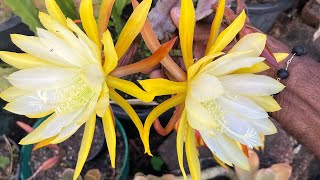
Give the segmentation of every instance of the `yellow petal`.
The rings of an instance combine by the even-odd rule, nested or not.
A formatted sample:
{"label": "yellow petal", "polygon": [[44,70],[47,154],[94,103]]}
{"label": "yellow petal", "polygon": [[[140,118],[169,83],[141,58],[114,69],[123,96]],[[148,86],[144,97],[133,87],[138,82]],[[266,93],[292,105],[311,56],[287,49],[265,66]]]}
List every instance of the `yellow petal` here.
{"label": "yellow petal", "polygon": [[65,16],[58,5],[55,0],[45,0],[46,7],[49,14],[51,16],[55,19],[61,24],[66,27],[67,27],[66,22],[66,18]]}
{"label": "yellow petal", "polygon": [[206,53],[204,54],[207,54],[210,49],[215,42],[219,34],[220,29],[223,18],[224,12],[226,1],[227,0],[219,0],[219,2],[217,10],[215,14],[215,16],[212,24],[209,38],[206,49]]}
{"label": "yellow petal", "polygon": [[139,132],[139,134],[144,145],[143,136],[143,126],[141,121],[139,117],[136,113],[135,111],[129,103],[117,93],[114,89],[110,89],[110,98],[120,106],[128,115],[135,125]]}
{"label": "yellow petal", "polygon": [[107,82],[108,86],[112,87],[126,93],[135,97],[139,99],[144,102],[151,102],[154,98],[155,96],[140,89],[137,85],[132,82],[114,77],[112,76],[108,76],[107,78]]}
{"label": "yellow petal", "polygon": [[48,65],[52,65],[51,63],[41,59],[33,56],[26,53],[17,53],[2,51],[0,51],[0,59],[14,67],[18,68],[19,69],[24,69],[31,68]]}
{"label": "yellow petal", "polygon": [[82,0],[80,4],[80,8],[79,10],[82,23],[84,29],[89,38],[97,45],[100,50],[101,48],[101,44],[98,32],[98,28],[94,15],[93,9],[92,0]]}
{"label": "yellow petal", "polygon": [[88,156],[92,142],[94,134],[96,120],[96,116],[95,113],[93,113],[88,121],[86,122],[82,140],[80,149],[78,154],[78,158],[77,162],[73,179],[76,180],[80,174]]}
{"label": "yellow petal", "polygon": [[267,112],[273,112],[281,110],[281,107],[280,106],[275,99],[271,96],[248,96],[248,97],[261,107]]}
{"label": "yellow petal", "polygon": [[245,51],[249,51],[252,53],[248,54],[248,57],[255,57],[260,56],[263,51],[265,48],[267,37],[265,34],[259,33],[250,33],[241,38],[232,48],[232,49],[228,51],[228,54],[231,53]]}
{"label": "yellow petal", "polygon": [[215,54],[207,56],[204,57],[199,60],[188,69],[188,80],[191,80],[197,73],[201,68],[202,67],[210,62],[215,58],[219,56],[225,54],[223,53],[215,53]]}
{"label": "yellow petal", "polygon": [[151,6],[152,0],[143,0],[134,10],[123,29],[119,36],[119,38],[116,44],[115,48],[119,59],[122,57],[129,47],[135,38],[140,32],[147,18],[148,13]]}
{"label": "yellow petal", "polygon": [[187,125],[186,132],[186,141],[185,139],[186,152],[187,160],[190,171],[190,172],[192,179],[199,180],[201,179],[201,175],[200,162],[198,158],[198,151],[196,146],[195,131],[191,126]]}
{"label": "yellow petal", "polygon": [[46,146],[50,144],[51,144],[51,143],[57,136],[57,135],[50,138],[44,140],[38,143],[34,146],[33,150],[36,150]]}
{"label": "yellow petal", "polygon": [[118,57],[114,46],[112,37],[108,29],[107,31],[106,29],[105,33],[103,33],[102,41],[104,46],[104,49],[105,61],[103,66],[105,74],[108,75],[111,71],[115,69],[118,63]]}
{"label": "yellow petal", "polygon": [[116,0],[102,0],[100,7],[100,10],[98,20],[98,28],[100,37],[101,39],[102,35],[106,30],[107,29],[109,20],[111,13],[112,8],[115,1]]}
{"label": "yellow petal", "polygon": [[107,110],[109,103],[109,88],[108,88],[106,83],[104,81],[101,93],[98,101],[96,107],[96,112],[99,117],[103,117],[105,114]]}
{"label": "yellow petal", "polygon": [[187,119],[185,110],[183,110],[180,120],[177,132],[176,144],[178,160],[179,166],[182,174],[185,180],[187,179],[187,177],[184,169],[183,162],[183,146],[185,134],[186,127],[187,123]]}
{"label": "yellow petal", "polygon": [[191,0],[185,0],[181,1],[181,7],[179,25],[179,34],[181,47],[184,63],[187,69],[194,63],[193,56],[193,41],[195,22],[195,11],[193,5],[193,1]]}
{"label": "yellow petal", "polygon": [[19,97],[27,94],[28,92],[28,91],[20,89],[17,88],[13,86],[14,87],[10,87],[4,90],[0,93],[0,97],[4,100],[8,102],[12,102],[14,100]]}
{"label": "yellow petal", "polygon": [[115,127],[111,112],[109,106],[105,114],[102,119],[105,136],[107,143],[108,150],[110,157],[111,164],[112,168],[115,168],[116,150],[116,136]]}
{"label": "yellow petal", "polygon": [[225,30],[221,32],[216,41],[212,46],[210,49],[210,52],[209,50],[208,55],[220,52],[233,40],[240,31],[244,25],[246,20],[246,15],[244,11],[225,29]]}
{"label": "yellow petal", "polygon": [[168,110],[182,103],[185,99],[186,94],[179,94],[167,100],[160,104],[151,111],[146,120],[144,126],[144,136],[143,140],[145,143],[146,152],[150,155],[152,155],[150,150],[149,143],[149,137],[150,129],[155,119]]}
{"label": "yellow petal", "polygon": [[[267,64],[263,62],[260,62],[256,64],[249,68],[243,68],[236,70],[238,71],[233,72],[234,74],[251,73],[258,73],[266,70],[270,68]],[[289,54],[287,53],[276,53],[272,54],[274,55],[278,63],[279,62],[280,62],[288,57]]]}
{"label": "yellow petal", "polygon": [[179,93],[186,92],[187,88],[187,83],[185,82],[176,82],[165,79],[159,78],[157,79],[153,79],[143,80],[139,81],[139,82],[144,89],[145,90],[150,93],[156,95],[154,96],[168,95],[175,94]]}

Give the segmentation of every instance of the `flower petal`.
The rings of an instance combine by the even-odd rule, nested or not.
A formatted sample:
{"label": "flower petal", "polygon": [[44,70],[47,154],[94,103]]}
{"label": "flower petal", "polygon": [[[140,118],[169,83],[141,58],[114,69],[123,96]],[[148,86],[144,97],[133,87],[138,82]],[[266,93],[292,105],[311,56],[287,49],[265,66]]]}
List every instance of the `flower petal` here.
{"label": "flower petal", "polygon": [[105,74],[108,75],[111,71],[115,69],[118,63],[118,58],[113,42],[113,40],[110,33],[108,29],[104,32],[106,33],[103,33],[102,40],[104,47],[105,62],[104,62],[103,66]]}
{"label": "flower petal", "polygon": [[277,133],[277,129],[270,119],[269,118],[265,118],[263,119],[245,119],[246,121],[250,123],[251,127],[252,125],[256,131],[261,135],[261,134],[266,135],[271,135]]}
{"label": "flower petal", "polygon": [[99,13],[98,22],[98,27],[100,38],[101,38],[103,33],[107,30],[109,19],[111,14],[112,8],[114,4],[115,0],[102,0]]}
{"label": "flower petal", "polygon": [[179,24],[179,33],[181,49],[183,57],[184,63],[187,69],[194,63],[193,56],[193,41],[195,22],[195,11],[193,5],[193,1],[191,0],[183,0],[181,3],[180,17]]}
{"label": "flower petal", "polygon": [[229,75],[221,77],[219,77],[219,79],[223,85],[226,90],[242,95],[251,96],[266,96],[279,93],[281,91],[285,88],[285,86],[276,80],[270,77],[262,75],[244,74],[236,74],[232,75]]}
{"label": "flower petal", "polygon": [[248,98],[255,102],[255,103],[261,107],[267,112],[273,112],[281,110],[281,107],[280,106],[275,99],[271,96],[248,96]]}
{"label": "flower petal", "polygon": [[259,33],[253,33],[246,35],[239,40],[232,48],[228,53],[232,53],[242,51],[250,51],[250,54],[247,56],[254,57],[259,57],[263,50],[264,50],[267,39],[267,37],[265,34]]}
{"label": "flower petal", "polygon": [[143,0],[134,10],[128,20],[119,36],[118,40],[115,47],[119,59],[122,57],[129,47],[135,38],[140,32],[147,18],[148,13],[151,6],[152,0]]}
{"label": "flower petal", "polygon": [[13,101],[17,98],[21,96],[23,96],[31,92],[17,88],[13,86],[13,87],[8,88],[5,90],[4,90],[0,93],[0,97],[6,101],[8,102],[12,102]]}
{"label": "flower petal", "polygon": [[190,82],[189,83],[189,88],[188,86],[189,92],[197,101],[202,102],[209,101],[214,99],[220,96],[224,91],[224,89],[218,78],[215,77],[208,74],[201,74],[197,76]]}
{"label": "flower petal", "polygon": [[199,180],[201,179],[201,175],[200,162],[198,158],[198,150],[196,146],[195,130],[191,127],[192,126],[187,125],[186,132],[186,138],[185,143],[187,160],[190,172],[192,179]]}
{"label": "flower petal", "polygon": [[186,112],[187,111],[183,110],[179,123],[178,130],[177,129],[176,145],[178,160],[179,166],[182,174],[185,180],[187,178],[185,170],[184,171],[183,160],[184,159],[183,156],[184,156],[183,145],[185,136],[186,126],[188,121],[187,120]]}
{"label": "flower petal", "polygon": [[36,68],[28,69],[21,70],[12,74],[8,77],[9,82],[13,85],[20,89],[29,90],[49,89],[63,87],[70,85],[79,74],[78,70],[69,68],[49,67],[40,67]]}
{"label": "flower petal", "polygon": [[115,168],[116,152],[116,137],[115,126],[109,106],[105,114],[102,118],[103,126],[106,140],[109,154],[112,168]]}
{"label": "flower petal", "polygon": [[231,139],[225,135],[221,134],[210,135],[204,131],[200,131],[200,133],[204,141],[209,148],[218,158],[224,162],[229,165],[234,164],[234,165],[246,170],[249,170],[250,167],[247,158],[236,143]]}
{"label": "flower petal", "polygon": [[176,82],[165,79],[159,78],[158,79],[154,79],[142,80],[138,81],[143,88],[145,90],[149,93],[150,93],[156,96],[167,95],[175,94],[180,93],[186,92],[187,88],[187,83],[185,82]]}
{"label": "flower petal", "polygon": [[74,180],[76,180],[80,174],[88,156],[92,142],[94,134],[96,120],[96,116],[94,112],[92,115],[86,123],[80,148],[78,155],[78,158],[75,170],[74,176]]}
{"label": "flower petal", "polygon": [[52,115],[42,123],[33,131],[20,141],[19,143],[24,145],[29,144],[33,144],[54,136],[55,136],[61,132],[62,128],[69,125],[70,124],[83,112],[84,108],[81,108],[71,113],[58,115],[59,114],[54,114]]}
{"label": "flower petal", "polygon": [[98,49],[101,49],[101,44],[98,31],[98,27],[95,19],[93,9],[92,0],[82,0],[80,4],[80,8],[79,11],[81,19],[82,24],[85,31],[88,36],[98,47]]}
{"label": "flower petal", "polygon": [[61,25],[66,26],[66,18],[58,5],[55,0],[45,0],[46,8],[47,10],[50,15],[51,16],[58,21]]}

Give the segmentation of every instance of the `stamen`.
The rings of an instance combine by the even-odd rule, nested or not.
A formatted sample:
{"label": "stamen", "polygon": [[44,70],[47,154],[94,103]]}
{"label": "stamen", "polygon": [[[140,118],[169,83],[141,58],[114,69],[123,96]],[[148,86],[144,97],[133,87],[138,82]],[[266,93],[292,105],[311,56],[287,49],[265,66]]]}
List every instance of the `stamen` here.
{"label": "stamen", "polygon": [[215,122],[216,125],[214,129],[213,128],[211,133],[210,131],[209,134],[214,135],[217,133],[223,133],[224,129],[224,124],[225,126],[226,122],[224,118],[224,114],[221,110],[220,106],[218,104],[215,100],[210,100],[212,101],[201,102],[201,105],[211,113],[212,118]]}

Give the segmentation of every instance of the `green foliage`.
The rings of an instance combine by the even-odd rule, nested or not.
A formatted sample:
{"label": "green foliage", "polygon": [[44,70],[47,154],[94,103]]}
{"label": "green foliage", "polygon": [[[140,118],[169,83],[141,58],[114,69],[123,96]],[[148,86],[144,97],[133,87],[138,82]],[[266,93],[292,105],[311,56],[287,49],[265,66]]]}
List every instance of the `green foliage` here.
{"label": "green foliage", "polygon": [[10,162],[10,159],[9,158],[4,156],[0,156],[0,168],[4,169]]}
{"label": "green foliage", "polygon": [[78,15],[74,4],[73,0],[56,0],[56,1],[60,8],[62,10],[66,17],[67,17],[73,20],[77,19]]}
{"label": "green foliage", "polygon": [[115,28],[118,35],[120,34],[122,29],[123,29],[125,23],[123,19],[121,17],[123,11],[126,5],[127,5],[132,1],[128,0],[116,0],[111,14],[112,21],[111,23],[110,21],[110,26],[112,24]]}
{"label": "green foliage", "polygon": [[157,171],[160,171],[164,163],[163,159],[161,157],[153,156],[151,159],[151,164],[153,169]]}
{"label": "green foliage", "polygon": [[23,22],[29,26],[30,30],[33,30],[31,31],[36,32],[36,27],[42,27],[42,26],[38,17],[38,11],[34,6],[32,0],[4,0],[5,4],[7,4],[13,11],[16,15],[20,16]]}

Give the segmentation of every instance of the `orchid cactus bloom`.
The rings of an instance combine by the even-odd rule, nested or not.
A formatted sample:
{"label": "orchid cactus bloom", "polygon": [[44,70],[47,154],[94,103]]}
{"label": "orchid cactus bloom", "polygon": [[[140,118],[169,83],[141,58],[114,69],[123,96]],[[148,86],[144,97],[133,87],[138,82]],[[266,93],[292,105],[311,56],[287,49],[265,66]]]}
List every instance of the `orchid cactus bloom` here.
{"label": "orchid cactus bloom", "polygon": [[[192,0],[182,0],[179,27],[180,40],[182,53],[187,70],[188,82],[175,82],[164,79],[153,79],[139,81],[145,90],[158,96],[163,95],[175,95],[154,109],[147,118],[144,127],[144,141],[148,142],[150,128],[155,119],[168,109],[178,106],[176,113],[180,112],[177,134],[177,151],[179,164],[183,174],[186,178],[183,166],[183,146],[185,142],[186,155],[192,179],[200,179],[200,167],[196,145],[196,130],[200,133],[203,140],[207,146],[218,159],[231,166],[233,165],[248,170],[249,166],[246,155],[242,151],[241,144],[251,148],[263,145],[262,136],[276,133],[277,129],[270,120],[267,112],[273,112],[281,109],[279,104],[270,96],[283,90],[284,86],[276,80],[266,76],[252,74],[265,70],[268,66],[263,62],[265,58],[259,57],[266,44],[266,35],[259,33],[254,33],[247,35],[238,41],[225,55],[222,51],[235,37],[242,28],[246,19],[246,15],[243,11],[232,24],[219,34],[214,33],[219,31],[221,21],[223,17],[224,1],[219,1],[219,7],[211,31],[210,39],[208,43],[209,48],[205,56],[198,61],[194,63],[192,52],[194,26],[195,18]],[[279,60],[285,58],[286,54],[280,53],[275,55]],[[151,155],[148,143],[146,151]]]}
{"label": "orchid cactus bloom", "polygon": [[[31,118],[38,118],[50,115],[40,126],[19,142],[23,145],[38,143],[36,149],[46,145],[60,143],[72,135],[85,123],[85,127],[74,178],[78,178],[89,152],[94,133],[96,118],[96,114],[102,118],[112,166],[115,167],[116,145],[116,137],[113,117],[109,103],[109,97],[121,106],[128,114],[143,137],[143,126],[139,118],[133,109],[114,89],[117,89],[133,96],[145,102],[151,102],[155,96],[142,90],[133,83],[119,78],[119,77],[144,70],[153,66],[163,59],[168,53],[175,41],[173,40],[163,45],[150,57],[131,65],[117,68],[118,61],[124,54],[134,39],[139,33],[145,22],[152,0],[144,0],[134,11],[124,28],[115,46],[107,27],[108,21],[114,1],[103,0],[98,25],[93,15],[92,0],[81,0],[80,15],[82,24],[86,34],[71,20],[65,17],[55,0],[45,0],[46,6],[49,14],[40,12],[39,17],[41,22],[46,29],[37,28],[37,37],[12,34],[12,40],[24,53],[0,52],[0,58],[7,63],[21,70],[10,75],[8,79],[13,86],[0,93],[2,98],[9,102],[4,108],[14,113],[27,116]],[[104,58],[102,58],[101,51],[104,45]]]}

